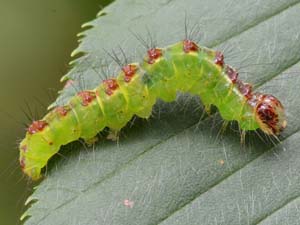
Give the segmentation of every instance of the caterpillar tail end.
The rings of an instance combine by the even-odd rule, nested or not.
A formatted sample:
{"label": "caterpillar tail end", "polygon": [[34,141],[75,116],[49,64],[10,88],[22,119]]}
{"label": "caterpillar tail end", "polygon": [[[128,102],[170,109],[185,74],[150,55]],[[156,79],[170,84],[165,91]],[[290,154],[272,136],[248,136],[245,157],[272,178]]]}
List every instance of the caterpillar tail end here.
{"label": "caterpillar tail end", "polygon": [[28,152],[26,139],[24,139],[20,144],[20,149],[19,147],[20,153],[19,162],[22,170],[23,172],[24,173],[33,180],[35,181],[40,179],[42,177],[41,172],[41,167],[38,166],[34,161],[29,159],[26,154]]}

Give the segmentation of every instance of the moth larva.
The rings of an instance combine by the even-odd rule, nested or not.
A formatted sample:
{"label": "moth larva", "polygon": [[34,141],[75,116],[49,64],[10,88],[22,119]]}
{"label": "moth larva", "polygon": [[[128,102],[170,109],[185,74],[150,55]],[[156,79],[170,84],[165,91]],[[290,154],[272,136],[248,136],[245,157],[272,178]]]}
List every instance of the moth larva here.
{"label": "moth larva", "polygon": [[286,120],[283,106],[278,99],[271,95],[251,92],[252,85],[241,82],[238,78],[238,72],[230,66],[225,64],[223,53],[199,46],[191,40],[185,40],[164,48],[153,48],[148,50],[145,59],[140,63],[132,63],[124,66],[117,77],[103,81],[96,89],[79,92],[76,96],[72,97],[67,105],[58,107],[49,112],[42,120],[34,121],[27,130],[26,137],[20,144],[20,162],[23,172],[34,180],[40,178],[42,169],[53,155],[57,153],[61,146],[81,138],[87,141],[93,138],[99,132],[107,127],[113,130],[121,130],[134,115],[147,119],[151,114],[152,108],[158,98],[167,102],[174,101],[178,91],[200,96],[204,106],[216,105],[223,119],[227,121],[236,120],[243,131],[260,129],[268,135],[278,135],[286,126]]}

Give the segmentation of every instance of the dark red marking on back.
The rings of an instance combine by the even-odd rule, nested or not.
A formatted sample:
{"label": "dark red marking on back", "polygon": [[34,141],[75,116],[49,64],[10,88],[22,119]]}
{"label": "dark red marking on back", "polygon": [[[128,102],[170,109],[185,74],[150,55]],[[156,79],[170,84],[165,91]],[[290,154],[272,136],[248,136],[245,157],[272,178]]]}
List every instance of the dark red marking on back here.
{"label": "dark red marking on back", "polygon": [[94,92],[90,91],[81,91],[83,92],[79,92],[77,95],[81,98],[82,102],[80,103],[84,106],[86,106],[94,100],[95,98],[96,97]]}
{"label": "dark red marking on back", "polygon": [[108,80],[104,80],[103,84],[104,82],[106,89],[105,87],[105,91],[107,95],[111,95],[113,94],[115,90],[119,88],[119,86],[116,80],[117,79],[106,79]]}
{"label": "dark red marking on back", "polygon": [[224,65],[224,56],[222,52],[218,51],[217,50],[215,57],[215,64],[220,65],[222,68]]}
{"label": "dark red marking on back", "polygon": [[27,153],[27,145],[24,145],[19,148],[25,153],[26,151]]}
{"label": "dark red marking on back", "polygon": [[39,121],[35,121],[29,126],[27,130],[30,134],[34,134],[43,130],[48,124],[47,122],[40,120]]}
{"label": "dark red marking on back", "polygon": [[192,52],[196,52],[200,49],[199,48],[196,43],[190,40],[184,40],[183,43],[183,51],[186,53]]}
{"label": "dark red marking on back", "polygon": [[124,78],[125,82],[130,82],[131,78],[135,75],[137,68],[135,65],[127,65],[123,67],[122,70],[124,72],[125,76]]}
{"label": "dark red marking on back", "polygon": [[151,50],[150,48],[147,52],[148,56],[148,63],[151,64],[155,63],[155,59],[156,60],[162,56],[162,51],[161,49],[153,48]]}
{"label": "dark red marking on back", "polygon": [[238,80],[237,81],[236,80],[237,86],[242,95],[243,95],[248,99],[250,99],[252,95],[252,85],[248,84],[249,83],[244,84],[242,81]]}
{"label": "dark red marking on back", "polygon": [[227,65],[226,68],[226,73],[230,79],[233,83],[236,83],[238,76],[239,75],[238,72],[231,67]]}
{"label": "dark red marking on back", "polygon": [[124,66],[122,69],[123,73],[124,71],[125,76],[133,76],[135,74],[137,67],[134,65],[129,65],[131,64]]}
{"label": "dark red marking on back", "polygon": [[56,107],[55,110],[58,114],[62,116],[66,116],[69,110],[64,106],[58,106],[60,107]]}
{"label": "dark red marking on back", "polygon": [[25,159],[23,156],[20,160],[20,165],[23,171],[23,169],[24,169],[26,165],[25,163]]}

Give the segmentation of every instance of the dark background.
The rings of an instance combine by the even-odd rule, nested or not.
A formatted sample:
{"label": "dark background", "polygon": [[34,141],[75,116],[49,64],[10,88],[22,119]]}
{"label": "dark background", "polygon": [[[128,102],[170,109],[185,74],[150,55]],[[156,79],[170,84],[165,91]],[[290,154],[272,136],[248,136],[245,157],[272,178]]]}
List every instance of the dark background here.
{"label": "dark background", "polygon": [[71,59],[69,54],[78,46],[76,34],[82,31],[81,24],[93,19],[99,10],[110,1],[92,0],[42,0],[0,0],[0,104],[0,195],[0,225],[19,224],[19,217],[25,209],[24,202],[32,190],[33,184],[23,177],[18,164],[18,143],[25,133],[25,126],[21,123],[28,123],[25,114],[31,111],[41,117],[46,112],[46,107],[55,99],[57,91],[63,87],[59,81],[60,77],[64,75],[68,69],[68,63]]}

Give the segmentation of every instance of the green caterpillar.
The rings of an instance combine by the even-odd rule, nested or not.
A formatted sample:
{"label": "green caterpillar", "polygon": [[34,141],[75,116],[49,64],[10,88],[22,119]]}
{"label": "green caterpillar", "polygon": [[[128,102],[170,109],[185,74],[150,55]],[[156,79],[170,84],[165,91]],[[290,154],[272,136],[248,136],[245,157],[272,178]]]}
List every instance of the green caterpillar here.
{"label": "green caterpillar", "polygon": [[142,63],[132,63],[124,66],[116,78],[106,80],[93,90],[83,91],[72,97],[67,105],[58,107],[49,112],[42,120],[34,121],[27,130],[26,137],[20,144],[20,164],[23,172],[34,180],[41,178],[41,169],[46,166],[48,160],[59,151],[61,146],[81,138],[87,141],[91,140],[105,127],[117,131],[124,127],[134,115],[144,118],[149,118],[153,106],[158,98],[168,102],[174,101],[178,91],[200,96],[204,105],[208,108],[213,104],[217,107],[222,117],[226,121],[237,120],[242,131],[260,129],[268,135],[278,135],[286,126],[286,120],[283,106],[278,99],[271,95],[252,92],[250,84],[245,84],[238,79],[238,72],[230,66],[224,63],[224,57],[222,53],[198,45],[192,41],[187,39],[165,48],[150,48]]}

